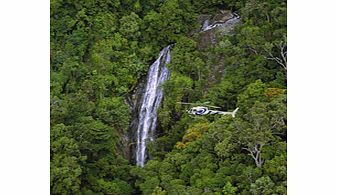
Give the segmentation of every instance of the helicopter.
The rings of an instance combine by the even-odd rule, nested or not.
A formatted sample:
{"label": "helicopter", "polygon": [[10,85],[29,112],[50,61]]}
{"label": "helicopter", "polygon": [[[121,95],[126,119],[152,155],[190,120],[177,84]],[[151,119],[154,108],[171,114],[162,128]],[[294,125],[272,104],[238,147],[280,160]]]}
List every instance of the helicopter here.
{"label": "helicopter", "polygon": [[[194,115],[198,116],[207,115],[217,114],[226,115],[231,115],[234,119],[236,112],[240,109],[238,108],[237,108],[233,111],[232,112],[216,110],[212,110],[208,109],[208,107],[213,108],[221,108],[216,106],[211,106],[207,105],[209,106],[197,106],[193,107],[188,110],[186,110],[190,115]],[[176,102],[180,104],[191,105],[195,105],[198,103],[194,103]],[[210,103],[209,102],[205,102],[200,105],[206,104]]]}

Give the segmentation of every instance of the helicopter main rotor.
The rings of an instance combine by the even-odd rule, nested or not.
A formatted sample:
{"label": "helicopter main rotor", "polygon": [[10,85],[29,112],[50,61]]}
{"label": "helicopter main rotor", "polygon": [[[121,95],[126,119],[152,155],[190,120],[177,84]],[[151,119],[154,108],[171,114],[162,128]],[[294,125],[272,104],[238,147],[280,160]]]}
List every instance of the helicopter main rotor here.
{"label": "helicopter main rotor", "polygon": [[210,103],[208,100],[207,102],[199,103],[191,103],[181,102],[177,102],[177,103],[185,105],[199,106],[203,106],[213,108],[217,108],[217,109],[221,108],[221,107],[209,105],[206,105]]}

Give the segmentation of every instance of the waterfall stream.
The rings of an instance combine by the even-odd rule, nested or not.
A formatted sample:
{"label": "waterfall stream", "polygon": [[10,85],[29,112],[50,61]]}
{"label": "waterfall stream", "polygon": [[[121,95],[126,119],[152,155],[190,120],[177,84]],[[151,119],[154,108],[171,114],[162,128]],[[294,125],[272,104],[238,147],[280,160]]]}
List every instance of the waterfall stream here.
{"label": "waterfall stream", "polygon": [[240,16],[238,15],[239,14],[233,13],[231,18],[226,21],[222,22],[217,22],[210,24],[208,23],[210,22],[209,19],[205,20],[202,26],[201,31],[204,32],[212,29],[218,27],[223,27],[232,25],[239,22],[240,20]]}
{"label": "waterfall stream", "polygon": [[206,31],[209,26],[210,26],[209,23],[209,19],[206,19],[203,23],[201,31]]}
{"label": "waterfall stream", "polygon": [[146,159],[146,143],[148,140],[152,141],[152,135],[156,127],[157,119],[157,110],[162,100],[163,96],[163,92],[161,86],[165,80],[169,79],[169,70],[166,68],[166,64],[170,63],[170,47],[172,46],[167,46],[160,52],[159,56],[155,62],[150,66],[148,73],[146,85],[144,93],[142,98],[142,102],[139,113],[139,120],[137,130],[136,162],[137,165],[143,167]]}

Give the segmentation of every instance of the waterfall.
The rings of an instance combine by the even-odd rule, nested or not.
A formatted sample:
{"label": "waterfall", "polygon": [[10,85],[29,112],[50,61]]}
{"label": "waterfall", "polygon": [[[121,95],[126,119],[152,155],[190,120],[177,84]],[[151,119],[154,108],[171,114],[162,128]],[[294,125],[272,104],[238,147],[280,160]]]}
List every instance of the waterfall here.
{"label": "waterfall", "polygon": [[137,136],[136,159],[136,165],[143,167],[145,162],[146,156],[146,141],[154,139],[151,137],[156,127],[157,117],[157,110],[160,104],[163,97],[163,92],[161,86],[165,80],[167,80],[169,76],[169,70],[164,66],[170,62],[170,46],[166,46],[161,52],[157,60],[150,66],[148,73],[146,85],[142,100],[142,102],[139,113],[139,120],[137,130]]}
{"label": "waterfall", "polygon": [[209,19],[206,19],[203,23],[201,31],[206,31],[206,30],[209,25]]}
{"label": "waterfall", "polygon": [[231,18],[226,21],[222,22],[216,22],[210,25],[209,26],[209,21],[208,19],[204,21],[201,31],[202,32],[204,32],[210,30],[214,28],[220,27],[224,27],[232,25],[238,23],[240,21],[240,17],[237,13],[233,13]]}

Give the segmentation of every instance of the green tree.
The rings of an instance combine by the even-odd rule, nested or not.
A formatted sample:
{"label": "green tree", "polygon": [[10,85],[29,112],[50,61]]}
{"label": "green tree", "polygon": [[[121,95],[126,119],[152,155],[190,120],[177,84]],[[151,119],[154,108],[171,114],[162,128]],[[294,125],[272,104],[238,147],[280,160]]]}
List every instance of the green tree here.
{"label": "green tree", "polygon": [[82,172],[81,164],[86,158],[81,155],[79,148],[74,139],[69,137],[69,128],[62,124],[58,124],[51,129],[51,164],[50,168],[51,176],[51,191],[55,194],[66,194],[71,193],[78,194],[80,191],[80,187],[81,183],[80,176]]}
{"label": "green tree", "polygon": [[235,195],[237,190],[237,188],[232,186],[233,185],[229,182],[228,181],[224,187],[223,186],[223,191],[221,191],[225,194],[223,195]]}

